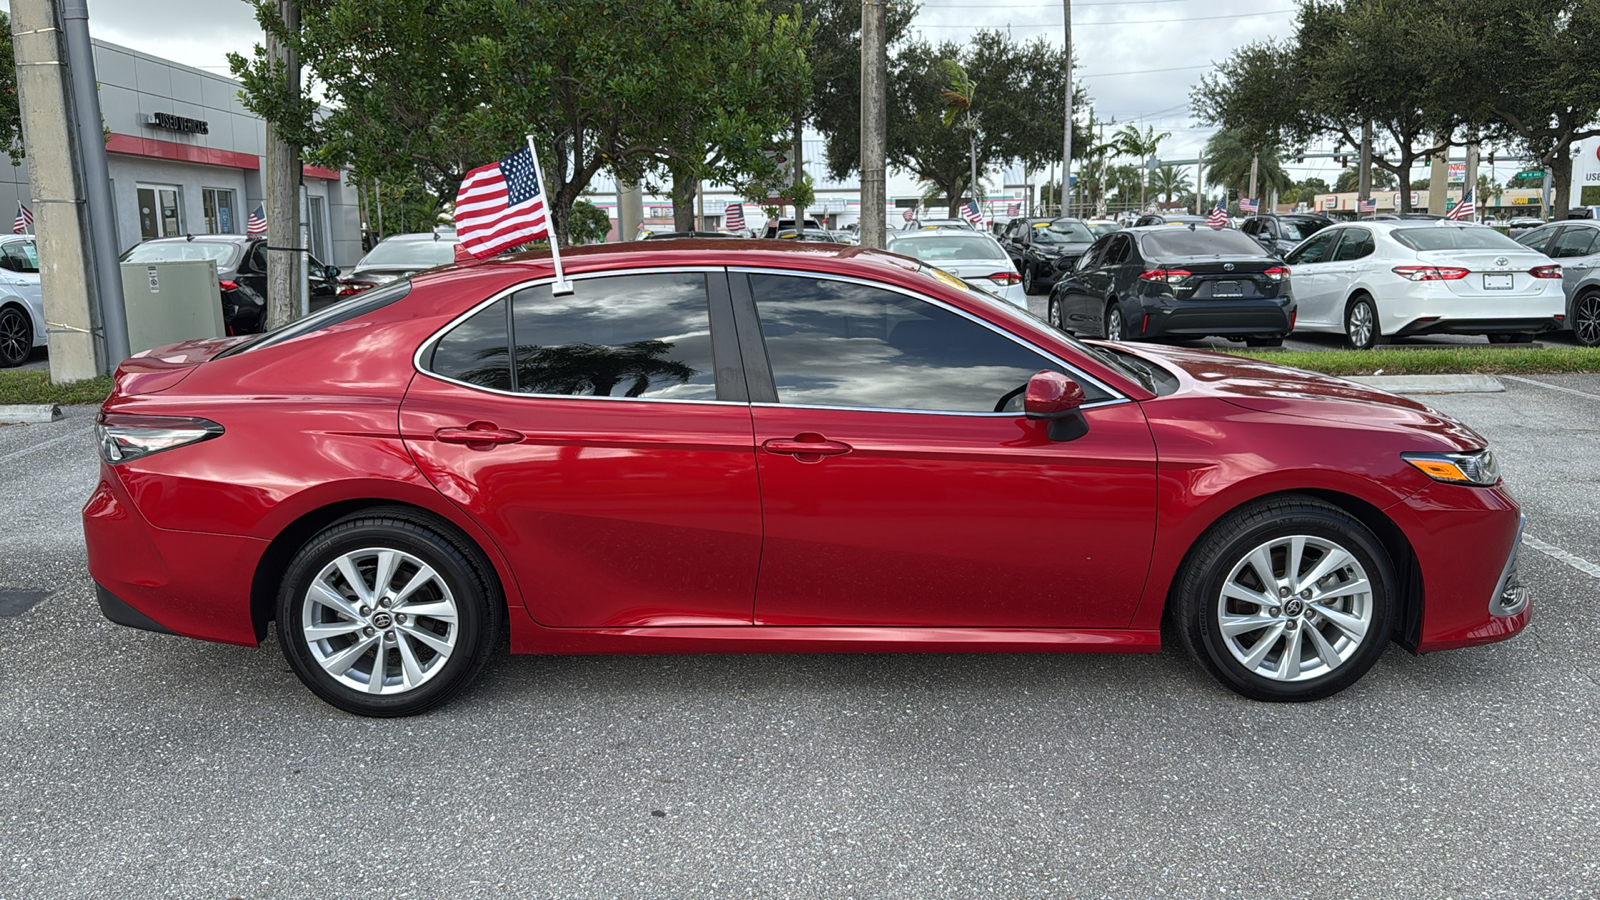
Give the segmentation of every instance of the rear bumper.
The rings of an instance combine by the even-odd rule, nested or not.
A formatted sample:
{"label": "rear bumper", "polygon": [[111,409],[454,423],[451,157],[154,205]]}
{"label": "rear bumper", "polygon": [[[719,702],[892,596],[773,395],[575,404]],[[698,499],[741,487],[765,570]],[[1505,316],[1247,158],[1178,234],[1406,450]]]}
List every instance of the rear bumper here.
{"label": "rear bumper", "polygon": [[1553,331],[1568,327],[1560,316],[1545,317],[1460,319],[1444,318],[1421,319],[1410,322],[1396,331],[1392,336],[1402,337],[1437,334],[1535,334]]}
{"label": "rear bumper", "polygon": [[1255,335],[1284,336],[1290,332],[1294,302],[1289,298],[1233,300],[1172,301],[1169,297],[1126,304],[1125,315],[1134,336],[1150,338],[1162,337],[1251,336]]}

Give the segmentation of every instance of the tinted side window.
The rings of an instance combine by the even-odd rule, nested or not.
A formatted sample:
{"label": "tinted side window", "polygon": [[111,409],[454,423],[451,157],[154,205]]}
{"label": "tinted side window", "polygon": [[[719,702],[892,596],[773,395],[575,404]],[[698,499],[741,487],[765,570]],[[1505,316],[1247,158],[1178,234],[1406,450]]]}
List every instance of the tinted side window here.
{"label": "tinted side window", "polygon": [[1102,264],[1106,266],[1112,266],[1121,264],[1127,261],[1130,247],[1130,239],[1124,235],[1113,235],[1105,251]]}
{"label": "tinted side window", "polygon": [[1570,226],[1565,228],[1552,244],[1551,248],[1544,252],[1552,258],[1566,258],[1586,256],[1593,252],[1593,243],[1598,230],[1579,226]]}
{"label": "tinted side window", "polygon": [[1287,261],[1292,265],[1318,263],[1324,261],[1328,255],[1333,242],[1339,235],[1340,231],[1324,231],[1312,237],[1289,254]]}
{"label": "tinted side window", "polygon": [[1356,260],[1372,254],[1375,250],[1375,241],[1370,231],[1363,228],[1352,228],[1344,231],[1333,257],[1335,261]]}
{"label": "tinted side window", "polygon": [[19,242],[6,243],[4,250],[4,268],[23,273],[37,273],[39,270],[36,246],[31,242]]}
{"label": "tinted side window", "polygon": [[574,294],[552,296],[548,285],[524,289],[513,296],[512,333],[515,349],[514,390],[525,393],[710,401],[717,399],[706,281],[704,273],[661,273],[576,280]]}
{"label": "tinted side window", "polygon": [[1241,228],[1242,233],[1253,236],[1257,234],[1261,229],[1262,224],[1261,220],[1255,219],[1251,219],[1244,222]]}
{"label": "tinted side window", "polygon": [[1545,253],[1547,245],[1557,232],[1557,228],[1542,228],[1517,237],[1518,242],[1531,249]]}
{"label": "tinted side window", "polygon": [[461,323],[443,336],[434,349],[430,366],[432,371],[444,377],[497,390],[512,391],[511,372],[508,353],[510,345],[506,301],[502,298]]}
{"label": "tinted side window", "polygon": [[[793,276],[751,275],[750,282],[779,399],[781,403],[839,407],[985,413],[1022,411],[1022,391],[1031,375],[1046,369],[1060,371],[1060,366],[1027,347],[961,315],[917,298],[865,285]],[[1084,383],[1090,401],[1107,399],[1107,395]]]}
{"label": "tinted side window", "polygon": [[268,268],[267,257],[266,242],[262,241],[255,245],[249,257],[249,264],[251,271],[259,273],[266,273]]}

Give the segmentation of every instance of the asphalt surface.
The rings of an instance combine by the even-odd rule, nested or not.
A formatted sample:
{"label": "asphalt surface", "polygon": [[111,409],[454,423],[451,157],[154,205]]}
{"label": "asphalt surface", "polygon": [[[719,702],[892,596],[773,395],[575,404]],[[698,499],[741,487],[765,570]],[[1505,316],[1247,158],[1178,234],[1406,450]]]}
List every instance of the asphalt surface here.
{"label": "asphalt surface", "polygon": [[[1393,647],[1363,681],[1335,698],[1309,705],[1259,705],[1224,691],[1176,649],[1154,656],[948,656],[500,657],[462,699],[426,717],[382,722],[344,715],[318,701],[291,675],[274,642],[254,650],[127,630],[100,618],[86,572],[77,511],[97,478],[88,409],[72,408],[60,423],[0,428],[0,592],[0,684],[0,898],[617,897],[1141,897],[1362,898],[1575,897],[1600,895],[1600,659],[1594,652],[1600,549],[1600,475],[1590,468],[1600,430],[1600,376],[1505,380],[1505,393],[1426,397],[1487,435],[1499,451],[1507,483],[1527,507],[1530,539],[1566,559],[1526,547],[1522,567],[1534,590],[1534,625],[1508,643],[1415,658]],[[30,609],[16,609],[31,589],[49,593]]]}

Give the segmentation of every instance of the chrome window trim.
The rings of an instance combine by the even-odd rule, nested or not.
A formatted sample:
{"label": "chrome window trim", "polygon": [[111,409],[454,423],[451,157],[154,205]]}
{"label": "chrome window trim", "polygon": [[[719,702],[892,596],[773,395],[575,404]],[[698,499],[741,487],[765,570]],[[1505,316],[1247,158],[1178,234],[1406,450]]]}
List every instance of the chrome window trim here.
{"label": "chrome window trim", "polygon": [[[461,323],[497,302],[525,289],[554,283],[556,279],[552,276],[526,280],[502,289],[442,326],[420,344],[412,359],[414,369],[417,373],[445,383],[457,385],[485,393],[507,397],[636,403],[654,403],[704,405],[749,406],[748,401],[693,400],[515,392],[491,388],[443,376],[424,367],[421,362],[423,356],[430,353],[442,338]],[[726,266],[655,266],[568,274],[569,282],[622,275],[677,273],[727,274]],[[708,331],[711,326],[708,307]]]}
{"label": "chrome window trim", "polygon": [[[851,283],[886,290],[929,303],[972,321],[1053,362],[1075,377],[1095,386],[1111,396],[1106,400],[1083,404],[1084,409],[1131,401],[1126,395],[1084,372],[1057,356],[1002,328],[942,300],[895,285],[863,278],[804,270],[761,267],[730,266],[727,270],[730,274],[760,274],[796,276]],[[966,411],[915,410],[888,409],[846,406],[815,406],[796,404],[751,403],[757,406],[827,409],[870,409],[878,411],[929,413],[947,415],[1016,416],[1021,413],[981,413]],[[752,297],[753,302],[759,306],[759,301]]]}

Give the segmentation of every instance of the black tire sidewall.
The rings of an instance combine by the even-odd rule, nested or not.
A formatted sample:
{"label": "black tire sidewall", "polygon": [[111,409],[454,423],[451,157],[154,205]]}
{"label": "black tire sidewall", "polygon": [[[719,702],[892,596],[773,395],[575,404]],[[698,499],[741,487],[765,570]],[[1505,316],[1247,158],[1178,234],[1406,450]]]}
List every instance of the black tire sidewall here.
{"label": "black tire sidewall", "polygon": [[[1365,526],[1336,508],[1310,503],[1296,503],[1274,507],[1266,518],[1244,514],[1220,523],[1202,543],[1190,565],[1199,567],[1199,579],[1184,578],[1183,626],[1190,649],[1224,685],[1248,698],[1271,702],[1293,702],[1320,699],[1338,693],[1353,684],[1373,666],[1387,647],[1394,600],[1395,575],[1386,550]],[[1245,669],[1232,655],[1216,627],[1217,601],[1228,573],[1244,554],[1268,540],[1292,534],[1305,534],[1333,540],[1354,555],[1367,572],[1372,585],[1373,614],[1365,640],[1357,652],[1334,671],[1309,681],[1288,683],[1266,679]]]}
{"label": "black tire sidewall", "polygon": [[31,353],[34,338],[33,325],[28,314],[13,307],[0,308],[0,318],[15,316],[22,325],[24,338],[20,356],[13,358],[4,355],[4,350],[0,347],[0,368],[10,368],[22,365],[28,358]]}
{"label": "black tire sidewall", "polygon": [[[1347,310],[1345,318],[1345,329],[1348,342],[1356,349],[1370,349],[1377,345],[1381,334],[1378,323],[1375,303],[1365,296],[1361,296],[1352,302]],[[1368,342],[1361,344],[1357,344],[1351,332],[1351,324],[1354,317],[1355,310],[1362,305],[1368,306],[1372,323],[1371,333]]]}
{"label": "black tire sidewall", "polygon": [[[362,518],[335,524],[309,541],[296,555],[284,574],[277,603],[278,632],[285,656],[300,680],[323,700],[343,710],[360,715],[383,717],[412,715],[441,704],[460,692],[478,673],[492,648],[498,619],[492,614],[488,592],[477,565],[445,538],[418,523],[389,518]],[[446,582],[457,604],[458,629],[455,649],[442,670],[420,687],[404,694],[371,696],[348,688],[326,673],[311,654],[302,633],[301,618],[306,590],[319,572],[337,557],[351,551],[375,547],[402,550],[424,560]]]}

